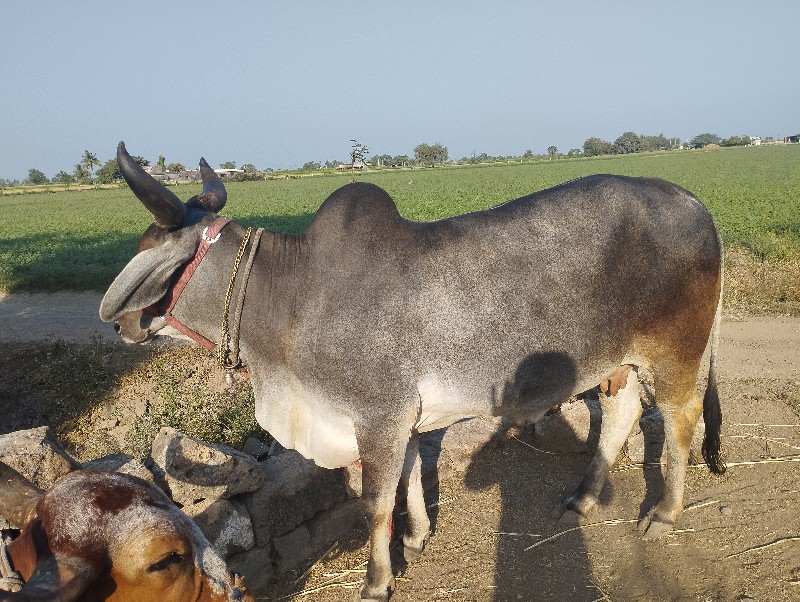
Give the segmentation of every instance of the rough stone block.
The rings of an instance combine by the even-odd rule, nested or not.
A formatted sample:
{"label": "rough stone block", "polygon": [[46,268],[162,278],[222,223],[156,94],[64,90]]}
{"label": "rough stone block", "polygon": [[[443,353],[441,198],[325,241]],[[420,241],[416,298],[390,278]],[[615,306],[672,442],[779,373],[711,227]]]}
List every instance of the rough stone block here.
{"label": "rough stone block", "polygon": [[253,457],[226,446],[205,443],[192,438],[172,428],[163,428],[152,444],[151,455],[153,466],[152,470],[157,479],[163,479],[169,487],[173,500],[182,505],[189,505],[205,499],[226,499],[238,494],[254,491],[260,487],[264,480],[264,470]]}
{"label": "rough stone block", "polygon": [[309,530],[312,537],[308,548],[313,551],[320,548],[329,545],[349,532],[361,521],[365,519],[365,511],[360,499],[350,499],[329,510],[318,513],[309,524]]}
{"label": "rough stone block", "polygon": [[79,467],[78,463],[67,454],[55,440],[47,427],[40,427],[32,429],[18,431],[0,436],[0,459],[13,468],[31,482],[44,489],[50,488],[56,480]]}
{"label": "rough stone block", "polygon": [[310,532],[304,523],[290,532],[274,539],[272,543],[273,549],[278,557],[278,570],[284,572],[295,568],[308,557],[311,551],[309,546],[311,539]]}
{"label": "rough stone block", "polygon": [[183,507],[183,511],[192,518],[212,545],[220,554],[224,558],[251,549],[255,544],[252,524],[249,515],[244,507],[235,500],[218,500],[214,501],[206,499],[198,503]]}
{"label": "rough stone block", "polygon": [[255,547],[247,551],[232,556],[227,560],[230,570],[243,576],[245,585],[256,599],[266,599],[269,593],[268,589],[274,579],[275,573],[275,568],[271,558],[272,546],[268,545],[259,547]]}
{"label": "rough stone block", "polygon": [[347,498],[344,473],[341,469],[331,470],[317,467],[311,460],[307,460],[295,451],[288,451],[264,463],[265,482],[257,491],[241,497],[252,519],[258,545],[265,545],[274,538],[285,534],[323,510],[327,510]]}
{"label": "rough stone block", "polygon": [[125,454],[114,454],[89,461],[82,464],[82,469],[91,469],[108,470],[138,477],[152,483],[155,481],[153,474],[142,462]]}

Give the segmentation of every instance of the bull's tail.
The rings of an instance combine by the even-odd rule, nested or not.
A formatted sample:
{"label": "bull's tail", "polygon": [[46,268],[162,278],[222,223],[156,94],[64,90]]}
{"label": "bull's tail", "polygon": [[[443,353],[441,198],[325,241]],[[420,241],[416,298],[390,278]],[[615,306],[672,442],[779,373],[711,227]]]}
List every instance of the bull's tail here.
{"label": "bull's tail", "polygon": [[[716,378],[717,366],[717,356],[719,340],[719,334],[722,311],[722,297],[724,278],[723,258],[721,255],[720,274],[720,285],[719,298],[711,335],[710,361],[708,381],[703,401],[703,416],[705,424],[705,433],[702,445],[702,455],[710,470],[714,473],[720,475],[726,471],[726,467],[721,455],[721,435],[722,415]],[[720,251],[722,246],[720,241]]]}

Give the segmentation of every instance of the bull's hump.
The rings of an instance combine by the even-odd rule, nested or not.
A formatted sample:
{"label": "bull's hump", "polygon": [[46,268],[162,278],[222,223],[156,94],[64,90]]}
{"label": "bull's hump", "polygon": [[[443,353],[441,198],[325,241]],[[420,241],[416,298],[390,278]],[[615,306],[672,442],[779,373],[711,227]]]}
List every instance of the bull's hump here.
{"label": "bull's hump", "polygon": [[403,221],[391,196],[379,186],[362,182],[347,184],[333,192],[323,203],[314,218],[308,232],[312,236],[323,233],[331,233],[334,229],[342,232],[355,231],[378,227],[384,228]]}

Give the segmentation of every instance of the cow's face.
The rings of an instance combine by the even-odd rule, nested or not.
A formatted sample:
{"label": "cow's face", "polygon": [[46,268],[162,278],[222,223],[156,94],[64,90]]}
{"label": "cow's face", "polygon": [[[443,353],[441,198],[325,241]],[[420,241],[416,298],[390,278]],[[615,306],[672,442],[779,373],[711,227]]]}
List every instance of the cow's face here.
{"label": "cow's face", "polygon": [[[28,483],[19,474],[0,463],[5,488],[0,493],[0,508],[16,521],[27,517],[21,534],[9,547],[14,566],[26,581],[19,599],[38,600],[140,602],[215,602],[252,601],[237,578],[230,575],[224,562],[193,522],[174,505],[159,488],[136,477],[105,471],[83,470],[73,472],[56,482],[51,489],[43,493]],[[21,503],[30,507],[26,512],[19,509]]]}
{"label": "cow's face", "polygon": [[226,192],[220,179],[202,158],[200,168],[203,184],[203,193],[192,198],[186,203],[144,171],[128,154],[122,142],[116,151],[120,170],[133,192],[154,216],[156,222],[148,228],[137,245],[137,253],[110,286],[100,306],[100,318],[105,321],[113,321],[120,336],[128,343],[143,343],[167,326],[164,320],[142,310],[158,302],[166,293],[176,270],[191,259],[198,247],[203,226],[225,205]]}

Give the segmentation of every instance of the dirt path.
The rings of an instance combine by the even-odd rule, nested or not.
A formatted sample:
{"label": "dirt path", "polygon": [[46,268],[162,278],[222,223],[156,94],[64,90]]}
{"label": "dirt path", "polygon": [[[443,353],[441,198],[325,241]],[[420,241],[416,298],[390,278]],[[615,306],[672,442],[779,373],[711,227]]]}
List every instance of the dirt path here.
{"label": "dirt path", "polygon": [[0,293],[0,340],[13,341],[31,341],[47,339],[63,339],[69,341],[84,341],[96,336],[111,340],[119,339],[112,326],[101,321],[98,314],[102,293],[92,292],[59,292],[57,293],[25,294],[8,294]]}
{"label": "dirt path", "polygon": [[[435,532],[423,557],[405,570],[392,601],[447,600],[490,602],[567,600],[746,601],[800,601],[800,370],[800,318],[748,318],[741,321],[724,321],[721,338],[720,389],[724,415],[723,450],[730,468],[724,477],[712,477],[704,467],[689,468],[685,501],[687,507],[676,531],[658,542],[643,542],[635,528],[635,520],[658,498],[662,485],[661,470],[617,462],[592,526],[566,532],[548,516],[556,501],[576,486],[588,463],[587,456],[542,453],[533,448],[533,433],[526,431],[517,439],[501,438],[477,453],[465,475],[445,480],[431,498]],[[24,341],[53,338],[79,342],[95,336],[116,339],[113,328],[97,319],[100,293],[60,293],[49,295],[0,295],[0,341]],[[259,600],[292,599],[324,602],[350,599],[349,586],[331,582],[356,583],[363,577],[366,531],[361,528],[340,542],[339,548],[302,577],[306,567],[285,576]]]}

